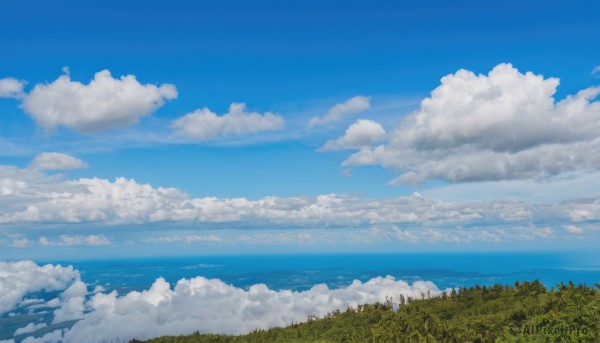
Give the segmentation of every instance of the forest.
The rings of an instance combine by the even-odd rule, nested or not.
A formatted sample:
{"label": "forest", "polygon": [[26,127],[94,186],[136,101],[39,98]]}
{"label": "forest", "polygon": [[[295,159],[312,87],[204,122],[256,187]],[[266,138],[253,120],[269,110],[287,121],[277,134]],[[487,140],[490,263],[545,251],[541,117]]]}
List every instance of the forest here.
{"label": "forest", "polygon": [[[481,343],[496,342],[600,342],[599,326],[600,318],[600,282],[593,287],[571,283],[558,285],[549,289],[537,280],[532,282],[517,282],[513,285],[478,286],[459,289],[431,298],[424,294],[418,299],[400,297],[386,299],[385,303],[369,304],[330,313],[321,318],[310,314],[304,323],[294,323],[286,327],[254,331],[245,335],[233,336],[197,333],[187,336],[164,336],[146,342],[157,343],[228,342],[362,342],[446,342],[451,343],[477,342]],[[134,340],[130,343],[139,343],[143,341]]]}

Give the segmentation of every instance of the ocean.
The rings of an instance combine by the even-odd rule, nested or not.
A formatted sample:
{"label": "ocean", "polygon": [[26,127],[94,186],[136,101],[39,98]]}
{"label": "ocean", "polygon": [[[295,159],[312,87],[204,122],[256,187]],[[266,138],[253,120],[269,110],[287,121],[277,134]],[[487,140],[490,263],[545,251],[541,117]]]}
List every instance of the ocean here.
{"label": "ocean", "polygon": [[374,277],[389,275],[410,283],[419,280],[432,281],[440,288],[513,283],[517,281],[537,279],[550,288],[558,283],[571,281],[592,285],[600,281],[600,257],[590,253],[463,253],[409,253],[405,254],[369,254],[251,255],[218,256],[86,261],[69,263],[64,261],[44,261],[39,263],[70,264],[81,272],[83,281],[92,285],[101,285],[108,289],[116,289],[120,292],[146,289],[160,276],[172,283],[182,278],[201,276],[208,278],[217,278],[236,287],[247,288],[252,285],[262,283],[275,290],[287,289],[300,291],[308,289],[317,284],[325,283],[331,288],[345,287],[356,279],[364,282]]}

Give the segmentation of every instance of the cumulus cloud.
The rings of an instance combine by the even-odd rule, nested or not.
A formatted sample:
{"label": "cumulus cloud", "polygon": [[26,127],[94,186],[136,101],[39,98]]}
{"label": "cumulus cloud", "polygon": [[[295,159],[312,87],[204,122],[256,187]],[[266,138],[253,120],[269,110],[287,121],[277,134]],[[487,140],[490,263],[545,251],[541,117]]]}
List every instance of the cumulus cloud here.
{"label": "cumulus cloud", "polygon": [[24,94],[23,90],[26,83],[25,81],[16,79],[11,77],[7,77],[9,78],[4,78],[0,79],[0,98],[14,98],[18,99],[23,98]]}
{"label": "cumulus cloud", "polygon": [[36,331],[47,326],[47,324],[45,323],[29,323],[24,327],[20,328],[15,331],[14,336],[35,332]]}
{"label": "cumulus cloud", "polygon": [[85,306],[84,308],[85,297],[89,293],[86,286],[81,280],[77,280],[61,293],[59,298],[60,306],[53,312],[54,316],[53,323],[58,323],[72,320],[81,319],[84,317]]}
{"label": "cumulus cloud", "polygon": [[59,245],[60,246],[78,246],[82,245],[87,246],[105,246],[113,244],[106,236],[102,235],[60,235],[57,240],[51,240],[42,235],[38,240],[39,244],[43,246]]}
{"label": "cumulus cloud", "polygon": [[368,165],[383,165],[401,174],[393,183],[417,184],[428,179],[441,179],[455,182],[497,180],[530,179],[577,170],[598,170],[600,166],[600,103],[594,100],[600,92],[600,87],[587,88],[556,103],[553,96],[559,83],[558,79],[548,78],[528,72],[523,74],[509,64],[499,64],[487,75],[477,75],[464,69],[442,78],[441,83],[421,104],[420,109],[406,117],[395,131],[391,132],[387,142],[378,146],[363,148],[349,157],[343,166]]}
{"label": "cumulus cloud", "polygon": [[530,206],[514,201],[439,202],[416,195],[385,199],[362,199],[355,196],[329,194],[312,197],[290,197],[284,198],[271,196],[255,200],[243,198],[218,198],[214,197],[192,198],[176,188],[155,188],[148,184],[140,184],[133,180],[118,178],[113,182],[99,178],[58,181],[51,177],[44,177],[32,171],[21,172],[18,168],[0,167],[0,223],[69,223],[102,222],[109,224],[124,224],[158,222],[235,223],[247,225],[261,225],[267,223],[282,225],[311,226],[355,226],[388,223],[421,223],[430,225],[463,224],[486,220],[516,218],[529,219]]}
{"label": "cumulus cloud", "polygon": [[[82,178],[74,180],[64,180],[54,175],[48,176],[39,171],[0,165],[0,224],[19,225],[29,223],[94,223],[100,225],[112,225],[183,222],[202,228],[241,228],[269,226],[275,228],[358,228],[385,225],[395,225],[416,230],[427,228],[480,228],[488,226],[515,226],[524,228],[542,226],[549,222],[555,227],[600,220],[600,197],[563,201],[556,204],[532,204],[515,199],[465,200],[437,200],[417,194],[390,198],[370,199],[352,195],[328,194],[311,197],[280,197],[270,196],[253,200],[243,198],[191,197],[179,189],[156,187],[120,177],[113,181],[96,178]],[[44,236],[37,241],[39,245],[109,245],[111,240],[100,234],[90,235],[64,235],[50,239]],[[184,236],[174,234],[147,238],[148,243],[228,243],[227,237],[220,235],[195,234]],[[19,236],[14,238],[13,246],[27,246],[35,243]],[[515,235],[508,235],[504,238],[520,238]]]}
{"label": "cumulus cloud", "polygon": [[58,291],[63,290],[80,278],[79,272],[70,266],[66,267],[59,265],[49,265],[40,266],[31,261],[21,261],[17,262],[0,262],[0,314],[8,312],[14,309],[23,299],[28,293],[43,291]]}
{"label": "cumulus cloud", "polygon": [[34,337],[32,336],[28,337],[21,341],[21,343],[59,343],[63,342],[63,330],[59,329],[60,330],[55,330],[44,335],[40,337]]}
{"label": "cumulus cloud", "polygon": [[360,95],[349,99],[342,103],[337,104],[330,108],[326,115],[322,116],[315,116],[309,120],[309,127],[321,126],[331,124],[340,121],[344,119],[350,115],[359,113],[369,108],[370,108],[370,97],[362,96]]}
{"label": "cumulus cloud", "polygon": [[247,112],[245,103],[231,103],[229,110],[226,114],[219,116],[207,108],[199,109],[175,120],[171,124],[171,128],[175,130],[180,134],[191,139],[203,141],[225,136],[234,135],[252,134],[260,132],[281,130],[284,126],[284,121],[282,117],[274,113],[268,112],[262,114],[255,112]]}
{"label": "cumulus cloud", "polygon": [[[6,280],[24,280],[24,274],[34,285],[23,283],[19,288],[25,294],[42,290],[63,290],[57,298],[48,302],[47,306],[55,306],[52,323],[57,324],[75,319],[80,320],[69,329],[56,330],[39,337],[26,337],[22,342],[103,342],[117,339],[127,341],[134,338],[148,339],[164,335],[190,334],[196,331],[229,334],[247,333],[255,329],[265,329],[305,321],[309,315],[323,316],[329,312],[368,303],[383,302],[390,297],[397,303],[400,296],[415,298],[440,295],[442,291],[429,281],[419,281],[409,284],[390,276],[374,278],[364,283],[356,280],[345,288],[331,289],[325,284],[316,285],[307,291],[272,290],[263,284],[251,285],[248,290],[227,284],[218,279],[199,277],[179,280],[173,287],[163,278],[158,278],[149,289],[140,292],[133,291],[121,296],[115,291],[107,294],[100,292],[89,293],[86,285],[80,280],[78,271],[58,265],[39,266],[30,261],[21,261],[10,264],[0,263],[0,305],[11,296],[1,287]],[[29,334],[46,327],[47,323],[30,323],[16,331],[15,335]],[[50,286],[42,285],[52,271],[59,271],[60,278],[51,278]],[[20,300],[9,302],[12,309]]]}
{"label": "cumulus cloud", "polygon": [[76,81],[72,81],[68,74],[63,75],[51,83],[47,84],[37,84],[24,98],[22,108],[41,126],[49,133],[58,126],[65,126],[84,133],[93,133],[107,129],[129,125],[138,121],[141,117],[149,115],[164,104],[168,100],[177,98],[177,91],[174,85],[168,84],[163,84],[159,86],[151,84],[140,84],[132,74],[118,78],[113,78],[108,70],[104,70],[95,74],[94,78],[87,85]]}
{"label": "cumulus cloud", "polygon": [[189,334],[196,331],[232,334],[246,333],[255,329],[263,329],[305,321],[308,315],[322,316],[331,311],[365,303],[384,302],[387,296],[397,300],[399,296],[418,298],[425,294],[438,295],[442,292],[432,283],[419,281],[411,285],[388,276],[375,278],[363,283],[357,280],[346,288],[330,289],[324,284],[317,285],[307,291],[299,292],[284,290],[279,291],[271,290],[264,284],[253,285],[247,290],[228,285],[217,279],[208,279],[201,277],[190,279],[180,279],[173,288],[162,278],[157,279],[150,289],[140,292],[132,292],[120,297],[114,292],[107,294],[100,293],[93,296],[86,304],[91,310],[64,335],[65,342],[88,341],[92,342],[109,341],[116,337],[127,340],[134,338],[146,339],[163,335]]}
{"label": "cumulus cloud", "polygon": [[85,168],[88,167],[88,164],[81,160],[70,155],[62,153],[52,152],[45,152],[37,155],[34,159],[30,165],[30,168],[38,169],[43,170],[65,170]]}
{"label": "cumulus cloud", "polygon": [[385,136],[386,132],[380,124],[374,121],[362,119],[359,119],[346,130],[344,135],[334,140],[328,140],[320,149],[321,151],[325,151],[349,149],[357,149],[367,147],[369,147],[378,141],[382,140]]}

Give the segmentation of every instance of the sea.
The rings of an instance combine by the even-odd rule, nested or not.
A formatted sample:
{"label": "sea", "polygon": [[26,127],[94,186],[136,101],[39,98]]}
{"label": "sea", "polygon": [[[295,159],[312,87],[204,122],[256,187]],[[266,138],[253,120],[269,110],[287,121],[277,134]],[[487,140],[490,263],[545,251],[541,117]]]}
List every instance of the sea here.
{"label": "sea", "polygon": [[[255,284],[266,284],[270,289],[277,290],[287,289],[298,291],[306,290],[318,284],[326,284],[330,289],[346,287],[354,280],[367,281],[375,277],[388,275],[410,283],[421,280],[433,282],[439,289],[468,287],[476,285],[511,284],[517,281],[538,280],[549,288],[556,286],[559,282],[592,285],[600,282],[600,254],[594,251],[573,252],[516,253],[409,253],[387,254],[309,254],[245,255],[114,259],[69,261],[34,261],[39,264],[52,264],[71,265],[81,273],[81,278],[91,289],[101,285],[107,293],[115,289],[121,296],[133,290],[141,291],[149,288],[157,278],[162,277],[172,284],[183,278],[200,276],[219,279],[229,284],[246,289]],[[34,313],[18,310],[9,315],[5,314],[0,317],[0,340],[13,338],[14,331],[32,320],[51,322],[51,313]],[[56,324],[47,327],[41,333],[59,328]],[[74,323],[63,323],[64,328]],[[47,297],[57,296],[50,293]]]}

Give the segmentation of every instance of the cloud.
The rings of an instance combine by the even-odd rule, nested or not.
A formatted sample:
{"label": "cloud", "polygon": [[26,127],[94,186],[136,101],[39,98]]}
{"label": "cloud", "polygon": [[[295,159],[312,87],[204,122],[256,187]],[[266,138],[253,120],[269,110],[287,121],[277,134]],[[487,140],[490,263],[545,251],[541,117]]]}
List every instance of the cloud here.
{"label": "cloud", "polygon": [[593,100],[600,92],[600,86],[585,89],[556,103],[553,98],[559,81],[529,72],[522,74],[510,64],[499,64],[487,75],[477,75],[464,69],[442,78],[441,83],[421,104],[420,109],[403,119],[400,125],[390,134],[387,142],[375,147],[362,148],[347,159],[342,166],[371,165],[382,165],[401,174],[393,183],[417,184],[429,179],[439,179],[456,182],[498,180],[531,179],[578,170],[600,170],[600,103]]}
{"label": "cloud", "polygon": [[594,76],[598,76],[600,72],[600,65],[596,66],[595,65],[591,72],[591,75]]}
{"label": "cloud", "polygon": [[246,112],[246,105],[243,103],[231,103],[228,113],[219,116],[207,108],[199,109],[173,121],[170,127],[175,130],[180,134],[191,139],[203,141],[225,136],[236,135],[253,134],[265,131],[274,131],[281,130],[284,126],[284,121],[282,117],[276,114],[269,112],[262,114],[255,112]]}
{"label": "cloud", "polygon": [[33,336],[28,337],[21,341],[21,343],[61,343],[63,339],[63,330],[59,329],[60,330],[55,330],[46,334],[45,334],[41,337],[31,337]]}
{"label": "cloud", "polygon": [[378,123],[374,121],[362,119],[359,119],[346,130],[344,135],[334,140],[329,140],[318,150],[323,151],[340,150],[347,149],[356,149],[368,147],[384,138],[386,133],[382,126]]}
{"label": "cloud", "polygon": [[159,237],[153,237],[145,239],[144,238],[144,242],[149,243],[186,243],[188,244],[202,242],[211,243],[222,242],[225,240],[217,235],[212,234],[210,235],[193,235],[174,235]]}
{"label": "cloud", "polygon": [[507,201],[439,202],[416,195],[386,199],[362,199],[354,196],[327,194],[314,197],[292,197],[284,198],[271,196],[256,200],[241,198],[218,198],[214,197],[192,198],[176,188],[155,188],[148,184],[141,184],[133,180],[118,177],[114,182],[98,178],[61,181],[52,176],[44,177],[33,171],[22,172],[18,168],[0,167],[0,223],[6,224],[27,223],[81,223],[92,222],[110,224],[128,224],[157,222],[236,223],[240,225],[262,225],[266,223],[289,226],[354,226],[389,223],[422,223],[433,224],[472,223],[480,220],[505,219],[520,213],[523,219],[529,220],[528,206],[519,202]]}
{"label": "cloud", "polygon": [[565,228],[564,229],[569,232],[575,234],[581,234],[585,231],[583,229],[573,225],[567,225],[563,227]]}
{"label": "cloud", "polygon": [[86,304],[92,311],[76,324],[64,336],[65,342],[87,341],[91,342],[108,341],[117,337],[126,340],[134,338],[147,339],[163,335],[173,335],[188,334],[198,331],[231,334],[247,333],[255,329],[263,329],[305,321],[308,315],[322,316],[331,311],[365,303],[384,302],[387,296],[397,299],[401,294],[407,297],[419,298],[423,294],[439,295],[441,291],[432,283],[419,281],[411,285],[388,276],[375,278],[363,283],[357,280],[346,288],[330,289],[324,284],[317,285],[307,291],[299,292],[284,290],[277,291],[268,289],[264,284],[253,285],[247,290],[226,284],[219,280],[200,277],[179,280],[173,288],[162,278],[157,279],[150,289],[140,292],[131,292],[124,296],[119,297],[115,291],[109,294],[96,294]]}
{"label": "cloud", "polygon": [[[439,296],[442,291],[429,281],[418,281],[411,284],[390,277],[377,277],[365,282],[356,280],[346,287],[333,289],[324,284],[316,285],[306,291],[272,290],[263,284],[255,284],[246,289],[227,284],[220,280],[201,277],[180,280],[172,287],[164,278],[158,278],[148,290],[133,291],[121,296],[114,290],[110,293],[88,292],[87,286],[79,279],[79,272],[71,267],[56,265],[39,266],[30,261],[21,261],[8,264],[0,262],[0,304],[5,304],[11,295],[2,288],[5,282],[12,282],[7,290],[19,289],[23,294],[15,301],[9,301],[9,308],[14,308],[24,295],[42,290],[62,291],[58,297],[46,303],[46,307],[56,307],[53,313],[52,323],[57,324],[75,319],[80,320],[68,329],[56,330],[39,337],[28,337],[22,342],[101,342],[117,340],[127,341],[134,338],[148,339],[164,335],[175,335],[190,334],[197,331],[205,333],[241,334],[254,330],[288,325],[292,323],[305,321],[309,314],[321,317],[334,310],[343,310],[350,306],[355,307],[360,304],[383,302],[390,296],[397,304],[400,295],[406,297]],[[16,331],[15,335],[27,334],[46,327],[46,323],[31,323]],[[55,272],[61,278],[48,278]],[[16,281],[22,282],[15,287]]]}
{"label": "cloud", "polygon": [[141,117],[149,115],[164,104],[166,100],[171,100],[177,98],[177,91],[174,85],[164,84],[158,86],[151,84],[140,84],[133,75],[122,76],[118,79],[112,77],[108,70],[104,70],[95,74],[94,78],[87,85],[71,80],[69,75],[63,75],[51,83],[47,84],[38,84],[25,96],[22,107],[35,121],[47,131],[51,132],[58,126],[65,126],[84,133],[93,133],[112,128],[120,127],[132,124],[138,121]]}
{"label": "cloud", "polygon": [[14,336],[16,336],[20,335],[34,332],[47,326],[47,324],[43,323],[29,323],[24,327],[20,328],[15,331]]}
{"label": "cloud", "polygon": [[[513,198],[496,199],[438,200],[415,193],[411,195],[391,198],[371,199],[354,195],[326,194],[310,197],[280,197],[270,196],[253,200],[242,198],[192,197],[175,188],[155,187],[124,178],[118,178],[113,181],[98,178],[62,179],[60,175],[46,175],[39,171],[0,165],[0,223],[6,225],[88,223],[107,228],[116,225],[171,223],[164,227],[173,229],[174,223],[186,223],[186,229],[226,228],[231,229],[264,227],[268,226],[275,229],[289,229],[366,228],[385,225],[396,225],[415,234],[426,229],[443,229],[450,234],[458,227],[472,230],[488,228],[493,231],[508,227],[517,227],[521,233],[532,227],[543,227],[550,223],[553,229],[576,223],[590,223],[600,219],[600,197],[567,199],[553,204],[532,204]],[[199,243],[222,244],[231,242],[231,236],[199,234],[189,235],[166,235],[147,238],[145,243]],[[39,245],[108,245],[112,242],[102,234],[89,235],[62,235],[52,240],[42,235],[37,241]],[[14,236],[13,247],[28,246],[35,243],[21,236]],[[502,239],[525,239],[517,234],[507,234]],[[270,234],[274,238],[283,240],[287,237]],[[299,236],[289,242],[299,242]],[[239,236],[236,242],[244,241]]]}
{"label": "cloud", "polygon": [[105,246],[113,244],[108,238],[103,235],[60,235],[57,240],[50,240],[44,236],[41,236],[38,241],[39,244],[43,246],[50,246],[54,245],[63,246]]}
{"label": "cloud", "polygon": [[59,298],[59,307],[53,312],[54,316],[52,323],[54,324],[72,320],[83,319],[85,309],[84,304],[86,296],[88,293],[87,287],[81,280],[77,280],[61,293]]}
{"label": "cloud", "polygon": [[554,238],[554,230],[548,227],[496,225],[491,224],[476,227],[466,228],[425,228],[417,230],[411,229],[401,229],[395,226],[387,228],[379,227],[373,227],[363,234],[366,238],[362,243],[383,242],[428,243],[450,243],[454,244],[485,243],[515,242],[530,241],[550,240]]}
{"label": "cloud", "polygon": [[54,152],[45,152],[37,155],[34,159],[30,165],[30,169],[31,168],[42,170],[65,170],[85,168],[88,167],[88,164],[79,159],[67,154]]}
{"label": "cloud", "polygon": [[330,108],[326,115],[322,117],[316,116],[309,120],[309,127],[312,127],[325,125],[340,121],[346,118],[347,116],[358,113],[370,108],[370,97],[362,96],[357,96],[352,98],[351,98],[342,103],[337,104]]}
{"label": "cloud", "polygon": [[18,248],[25,248],[31,246],[33,242],[32,242],[29,240],[24,238],[22,239],[17,239],[13,241],[10,245],[11,247]]}
{"label": "cloud", "polygon": [[23,89],[26,84],[26,81],[20,80],[10,77],[6,78],[0,79],[0,98],[12,98],[19,99],[23,97],[24,95]]}
{"label": "cloud", "polygon": [[74,270],[72,266],[65,267],[58,265],[49,265],[39,266],[31,261],[20,261],[18,262],[0,262],[0,314],[8,312],[14,309],[23,299],[23,297],[30,293],[42,291],[57,291],[65,289],[71,284],[80,278],[79,272]]}

